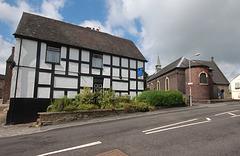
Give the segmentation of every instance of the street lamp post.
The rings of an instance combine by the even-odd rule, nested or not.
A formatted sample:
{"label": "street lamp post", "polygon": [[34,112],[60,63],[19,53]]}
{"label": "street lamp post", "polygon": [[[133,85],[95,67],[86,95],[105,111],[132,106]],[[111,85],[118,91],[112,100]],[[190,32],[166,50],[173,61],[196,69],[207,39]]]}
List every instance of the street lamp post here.
{"label": "street lamp post", "polygon": [[191,81],[191,67],[190,63],[192,58],[196,56],[199,56],[200,54],[201,53],[196,53],[194,56],[190,57],[189,62],[189,81],[188,85],[190,86],[190,106],[192,106],[192,101],[191,88],[193,84]]}

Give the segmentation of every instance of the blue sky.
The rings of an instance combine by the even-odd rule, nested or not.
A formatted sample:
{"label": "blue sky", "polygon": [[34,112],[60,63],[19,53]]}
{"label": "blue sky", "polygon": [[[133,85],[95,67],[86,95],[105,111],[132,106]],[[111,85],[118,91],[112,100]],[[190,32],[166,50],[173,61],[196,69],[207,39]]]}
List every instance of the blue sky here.
{"label": "blue sky", "polygon": [[0,0],[0,74],[5,74],[5,62],[11,52],[11,48],[14,44],[14,38],[12,34],[14,33],[23,11],[29,12],[81,26],[100,27],[100,31],[132,40],[143,54],[149,61],[146,65],[146,70],[150,75],[155,72],[156,59],[159,54],[160,60],[163,67],[183,56],[188,58],[198,52],[201,54],[197,59],[210,61],[212,56],[229,81],[240,74],[240,64],[239,60],[240,54],[239,50],[240,26],[240,0],[234,0],[229,1],[223,0],[165,0]]}

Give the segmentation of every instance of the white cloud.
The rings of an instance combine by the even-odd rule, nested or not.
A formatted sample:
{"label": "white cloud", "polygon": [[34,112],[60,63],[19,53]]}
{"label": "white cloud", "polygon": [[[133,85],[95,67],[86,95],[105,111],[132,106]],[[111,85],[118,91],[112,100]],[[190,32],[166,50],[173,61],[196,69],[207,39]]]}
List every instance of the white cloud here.
{"label": "white cloud", "polygon": [[[207,0],[180,0],[127,0],[115,1],[113,0],[108,0],[109,14],[107,22],[113,29],[121,26],[123,30],[133,35],[135,34],[139,34],[138,46],[142,52],[149,60],[146,67],[148,73],[153,74],[156,62],[156,57],[159,53],[163,67],[182,56],[189,57],[198,52],[202,55],[197,59],[208,60],[214,55],[216,61],[223,71],[229,80],[237,74],[240,74],[239,67],[239,52],[240,46],[239,41],[240,31],[239,26],[240,28],[240,1],[236,0],[227,1],[223,0],[215,0],[211,1]],[[137,30],[134,20],[139,20],[143,29]],[[228,69],[224,68],[228,64]],[[138,31],[136,32],[130,30],[132,30]]]}
{"label": "white cloud", "polygon": [[[16,5],[11,5],[3,0],[0,0],[0,21],[8,24],[10,28],[12,33],[16,30],[17,26],[22,15],[22,12],[28,12],[32,13],[37,14],[55,19],[62,20],[63,18],[59,12],[60,9],[64,7],[65,1],[66,0],[43,0],[41,6],[41,8],[38,8],[38,6],[33,6],[27,3],[27,1],[23,0],[16,0]],[[1,33],[0,36],[0,48],[1,46],[0,53],[0,72],[1,74],[5,74],[5,63],[6,59],[10,56],[11,52],[11,48],[14,44],[13,41],[7,41],[2,38]]]}

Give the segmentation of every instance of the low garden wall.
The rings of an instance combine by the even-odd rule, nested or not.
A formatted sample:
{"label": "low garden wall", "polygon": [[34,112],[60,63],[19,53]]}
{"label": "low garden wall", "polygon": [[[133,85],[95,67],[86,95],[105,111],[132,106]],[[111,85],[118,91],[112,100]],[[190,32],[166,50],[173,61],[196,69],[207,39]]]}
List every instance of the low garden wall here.
{"label": "low garden wall", "polygon": [[64,122],[72,121],[77,120],[89,119],[101,117],[110,116],[114,116],[127,113],[123,108],[117,108],[113,110],[102,109],[96,110],[84,110],[68,112],[44,112],[38,113],[40,116],[40,124],[43,125],[47,125],[56,124]]}

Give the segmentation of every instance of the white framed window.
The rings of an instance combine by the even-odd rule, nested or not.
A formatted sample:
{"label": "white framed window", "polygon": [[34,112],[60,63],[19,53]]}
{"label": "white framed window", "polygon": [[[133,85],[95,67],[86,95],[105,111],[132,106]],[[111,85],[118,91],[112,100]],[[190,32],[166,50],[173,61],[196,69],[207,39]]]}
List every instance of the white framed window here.
{"label": "white framed window", "polygon": [[238,82],[236,82],[235,85],[235,89],[240,89],[240,83]]}
{"label": "white framed window", "polygon": [[60,64],[61,49],[58,47],[47,46],[46,57],[46,61],[47,63],[51,63]]}
{"label": "white framed window", "polygon": [[170,90],[169,83],[169,79],[170,78],[166,77],[165,82],[165,90]]}
{"label": "white framed window", "polygon": [[92,67],[95,68],[102,68],[103,64],[103,56],[98,54],[93,54],[92,61]]}
{"label": "white framed window", "polygon": [[160,90],[160,81],[157,81],[157,90]]}

